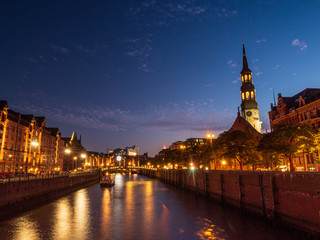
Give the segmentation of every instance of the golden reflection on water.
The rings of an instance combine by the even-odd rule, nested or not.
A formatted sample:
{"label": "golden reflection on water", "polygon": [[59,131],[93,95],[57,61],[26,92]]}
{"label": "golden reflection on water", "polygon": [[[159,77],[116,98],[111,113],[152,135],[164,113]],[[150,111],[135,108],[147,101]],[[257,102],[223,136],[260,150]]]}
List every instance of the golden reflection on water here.
{"label": "golden reflection on water", "polygon": [[208,240],[214,239],[219,240],[223,240],[227,238],[219,236],[219,235],[225,234],[224,230],[222,228],[215,226],[211,220],[204,218],[205,219],[200,219],[200,225],[202,225],[202,227],[197,233],[197,235],[200,239],[205,240],[210,239]]}
{"label": "golden reflection on water", "polygon": [[72,232],[75,234],[75,238],[78,239],[86,239],[88,235],[89,229],[87,228],[91,225],[90,222],[90,216],[89,207],[88,200],[89,202],[87,189],[82,189],[76,193],[75,198],[74,219],[74,224],[73,229],[77,230]]}
{"label": "golden reflection on water", "polygon": [[40,239],[39,227],[36,220],[31,219],[29,216],[25,216],[18,219],[17,219],[14,228],[15,226],[15,231],[13,231],[13,238],[11,239],[19,240],[33,239],[32,240]]}
{"label": "golden reflection on water", "polygon": [[100,225],[101,235],[105,237],[105,239],[108,239],[109,237],[110,232],[111,216],[111,210],[112,212],[111,205],[111,189],[109,188],[105,188],[107,189],[104,189],[103,195],[101,203],[102,212],[101,215],[101,221]]}
{"label": "golden reflection on water", "polygon": [[70,239],[72,221],[71,212],[71,208],[69,200],[65,198],[60,200],[57,204],[54,217],[53,235],[55,236],[55,239],[62,239],[60,240],[66,239]]}
{"label": "golden reflection on water", "polygon": [[[89,231],[88,226],[90,226],[90,219],[88,199],[88,193],[86,189],[83,189],[76,192],[75,195],[74,207],[73,208],[68,198],[64,198],[59,201],[56,207],[54,214],[54,220],[53,233],[54,239],[64,240],[65,239],[86,239],[88,235]],[[27,239],[32,239],[31,237]]]}

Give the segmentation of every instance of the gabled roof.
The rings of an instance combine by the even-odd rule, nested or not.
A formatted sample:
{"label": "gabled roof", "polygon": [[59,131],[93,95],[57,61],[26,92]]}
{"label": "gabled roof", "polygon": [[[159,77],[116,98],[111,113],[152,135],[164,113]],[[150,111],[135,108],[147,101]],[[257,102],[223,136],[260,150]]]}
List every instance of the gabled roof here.
{"label": "gabled roof", "polygon": [[8,104],[7,101],[3,100],[0,100],[0,110],[3,110],[4,108],[8,108]]}
{"label": "gabled roof", "polygon": [[291,97],[282,97],[288,108],[292,108],[293,107],[298,108],[299,106],[299,98],[300,96],[304,99],[306,104],[307,104],[316,100],[320,99],[320,88],[307,88],[302,91]]}
{"label": "gabled roof", "polygon": [[36,123],[38,126],[41,126],[43,122],[46,122],[46,118],[43,116],[37,116],[35,117]]}
{"label": "gabled roof", "polygon": [[50,132],[52,136],[57,136],[58,132],[59,132],[59,128],[48,128],[46,126],[46,129],[48,129]]}
{"label": "gabled roof", "polygon": [[78,141],[77,137],[77,133],[75,131],[74,133],[73,131],[72,136],[70,141]]}
{"label": "gabled roof", "polygon": [[255,136],[257,139],[258,141],[262,136],[262,134],[257,131],[251,124],[242,117],[241,118],[240,113],[239,111],[237,117],[232,126],[229,130],[230,131],[236,131],[238,130],[243,132],[248,133]]}

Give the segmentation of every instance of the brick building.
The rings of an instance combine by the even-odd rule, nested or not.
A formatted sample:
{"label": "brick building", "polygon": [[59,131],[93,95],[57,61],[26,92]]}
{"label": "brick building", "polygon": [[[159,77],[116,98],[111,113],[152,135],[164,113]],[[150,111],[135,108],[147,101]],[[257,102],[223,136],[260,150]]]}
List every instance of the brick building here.
{"label": "brick building", "polygon": [[[278,94],[278,102],[271,105],[271,111],[269,111],[269,118],[271,130],[274,130],[277,125],[281,125],[297,123],[306,124],[310,125],[315,128],[320,128],[320,88],[308,88],[304,90],[291,97],[284,97],[280,94]],[[319,165],[314,160],[314,155],[307,153],[303,153],[295,156],[294,163],[300,170],[320,171]]]}
{"label": "brick building", "polygon": [[84,146],[82,146],[81,139],[81,135],[79,139],[78,139],[76,131],[75,133],[74,131],[71,137],[72,138],[65,137],[61,139],[65,142],[64,149],[65,147],[64,156],[63,169],[64,171],[73,170],[82,170],[84,169],[87,157],[87,152]]}
{"label": "brick building", "polygon": [[314,127],[320,127],[320,89],[316,88],[308,88],[291,97],[282,97],[281,93],[278,96],[278,104],[271,104],[271,111],[269,111],[269,116],[270,126],[272,131],[276,125],[295,123],[309,124]]}
{"label": "brick building", "polygon": [[59,163],[62,161],[61,156],[56,154],[62,151],[61,147],[62,147],[59,130],[57,128],[53,131],[49,128],[44,127],[46,122],[45,117],[35,117],[32,115],[25,115],[14,111],[9,108],[6,101],[0,101],[1,120],[0,127],[0,170],[6,172],[28,172],[49,171],[59,167]]}
{"label": "brick building", "polygon": [[88,151],[88,157],[86,163],[86,169],[97,169],[100,167],[102,168],[107,167],[113,165],[113,162],[114,156],[112,155],[96,152],[90,151]]}

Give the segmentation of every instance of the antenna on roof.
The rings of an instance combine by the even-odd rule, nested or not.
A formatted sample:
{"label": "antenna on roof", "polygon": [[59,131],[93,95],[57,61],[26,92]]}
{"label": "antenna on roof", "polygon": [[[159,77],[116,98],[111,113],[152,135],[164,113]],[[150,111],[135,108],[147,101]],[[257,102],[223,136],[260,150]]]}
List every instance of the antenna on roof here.
{"label": "antenna on roof", "polygon": [[274,106],[276,106],[275,96],[274,92],[274,88],[273,90],[273,96],[274,102]]}

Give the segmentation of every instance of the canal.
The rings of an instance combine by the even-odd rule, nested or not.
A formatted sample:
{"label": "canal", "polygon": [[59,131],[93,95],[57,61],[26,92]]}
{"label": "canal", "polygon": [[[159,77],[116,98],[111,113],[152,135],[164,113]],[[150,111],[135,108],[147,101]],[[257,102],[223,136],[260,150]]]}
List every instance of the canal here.
{"label": "canal", "polygon": [[279,228],[266,223],[259,218],[241,215],[238,211],[222,207],[217,204],[167,185],[155,179],[134,174],[132,175],[115,175],[116,186],[109,188],[101,188],[98,184],[79,190],[61,198],[26,212],[0,223],[0,239],[26,240],[30,239],[34,240],[43,239],[65,240],[80,239],[145,240],[210,239],[250,239],[269,240],[276,239],[287,240],[302,239],[288,230]]}

